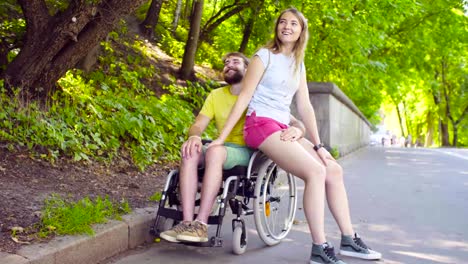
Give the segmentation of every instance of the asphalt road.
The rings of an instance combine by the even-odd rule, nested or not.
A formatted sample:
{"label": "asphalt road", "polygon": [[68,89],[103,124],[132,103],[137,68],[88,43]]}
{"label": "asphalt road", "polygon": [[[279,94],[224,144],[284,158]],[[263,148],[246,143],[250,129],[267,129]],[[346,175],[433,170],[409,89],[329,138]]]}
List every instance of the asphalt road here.
{"label": "asphalt road", "polygon": [[[344,170],[354,227],[371,247],[383,253],[383,259],[379,261],[365,261],[342,257],[346,263],[388,263],[392,264],[409,263],[419,264],[444,263],[468,263],[468,149],[441,149],[368,147],[345,157],[339,161]],[[230,219],[225,218],[224,231],[224,248],[201,248],[163,242],[153,244],[110,259],[106,263],[126,264],[177,263],[308,263],[311,245],[311,240],[301,207],[303,202],[299,202],[296,218],[298,222],[285,240],[277,246],[269,247],[265,246],[256,233],[253,217],[247,218],[249,241],[246,253],[240,256],[233,255],[231,251],[232,245],[231,241],[232,235]],[[327,212],[326,219],[326,230],[328,238],[334,245],[339,245],[340,233],[331,215]]]}

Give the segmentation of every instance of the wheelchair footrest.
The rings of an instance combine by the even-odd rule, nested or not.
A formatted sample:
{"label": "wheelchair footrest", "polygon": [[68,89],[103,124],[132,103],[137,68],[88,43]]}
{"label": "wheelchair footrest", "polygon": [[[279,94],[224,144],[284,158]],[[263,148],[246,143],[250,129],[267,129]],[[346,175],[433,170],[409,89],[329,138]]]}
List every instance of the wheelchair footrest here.
{"label": "wheelchair footrest", "polygon": [[199,247],[222,247],[223,245],[223,238],[214,236],[210,238],[209,241],[205,242],[180,242],[180,244]]}

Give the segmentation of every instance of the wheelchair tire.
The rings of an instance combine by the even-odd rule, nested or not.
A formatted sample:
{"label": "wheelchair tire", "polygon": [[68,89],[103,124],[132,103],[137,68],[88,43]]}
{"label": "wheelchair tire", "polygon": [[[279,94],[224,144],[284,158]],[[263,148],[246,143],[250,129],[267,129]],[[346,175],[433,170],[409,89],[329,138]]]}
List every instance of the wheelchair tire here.
{"label": "wheelchair tire", "polygon": [[243,230],[242,226],[238,225],[234,228],[233,233],[233,241],[232,239],[233,247],[233,253],[237,255],[241,255],[241,254],[245,253],[247,246],[247,232],[245,232],[245,236],[243,239]]}
{"label": "wheelchair tire", "polygon": [[292,227],[296,211],[297,199],[297,192],[295,178],[294,176],[278,167],[273,161],[268,159],[260,165],[256,181],[254,195],[254,218],[258,234],[265,244],[272,246],[278,244],[282,239],[286,237]]}

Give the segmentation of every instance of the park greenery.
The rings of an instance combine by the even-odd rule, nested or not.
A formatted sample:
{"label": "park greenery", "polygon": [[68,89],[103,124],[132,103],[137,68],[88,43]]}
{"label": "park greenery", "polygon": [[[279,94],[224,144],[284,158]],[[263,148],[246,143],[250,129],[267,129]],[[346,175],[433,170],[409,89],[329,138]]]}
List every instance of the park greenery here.
{"label": "park greenery", "polygon": [[[466,2],[462,0],[361,0],[339,1],[309,0],[261,0],[257,1],[237,0],[148,0],[77,0],[5,0],[0,3],[0,141],[5,142],[11,150],[21,147],[29,149],[31,153],[53,162],[64,156],[79,161],[96,161],[109,162],[120,155],[130,155],[140,170],[153,163],[177,160],[179,147],[186,136],[186,132],[207,93],[219,85],[194,69],[198,65],[220,70],[222,54],[231,51],[241,51],[250,56],[271,37],[274,20],[282,9],[293,6],[301,10],[308,19],[310,36],[305,58],[308,81],[335,83],[353,101],[372,124],[377,125],[387,116],[395,116],[396,133],[405,136],[409,134],[426,146],[468,146],[468,77],[467,64],[468,22]],[[179,70],[169,77],[170,83],[161,81],[164,74],[155,62],[158,56],[154,51],[156,46],[172,57]]]}

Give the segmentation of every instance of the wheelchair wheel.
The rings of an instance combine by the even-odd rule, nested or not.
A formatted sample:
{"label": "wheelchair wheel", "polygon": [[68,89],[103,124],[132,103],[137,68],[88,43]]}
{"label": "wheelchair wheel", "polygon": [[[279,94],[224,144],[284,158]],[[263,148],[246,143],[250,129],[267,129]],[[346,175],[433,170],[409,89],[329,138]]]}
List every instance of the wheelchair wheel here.
{"label": "wheelchair wheel", "polygon": [[278,244],[288,234],[291,229],[295,215],[297,202],[297,190],[294,176],[278,167],[273,161],[267,160],[260,166],[255,186],[254,197],[254,216],[257,232],[264,243],[270,246]]}
{"label": "wheelchair wheel", "polygon": [[247,232],[244,233],[243,230],[242,226],[238,225],[234,228],[233,235],[233,241],[232,239],[233,246],[233,250],[234,254],[239,255],[245,253],[247,246]]}

